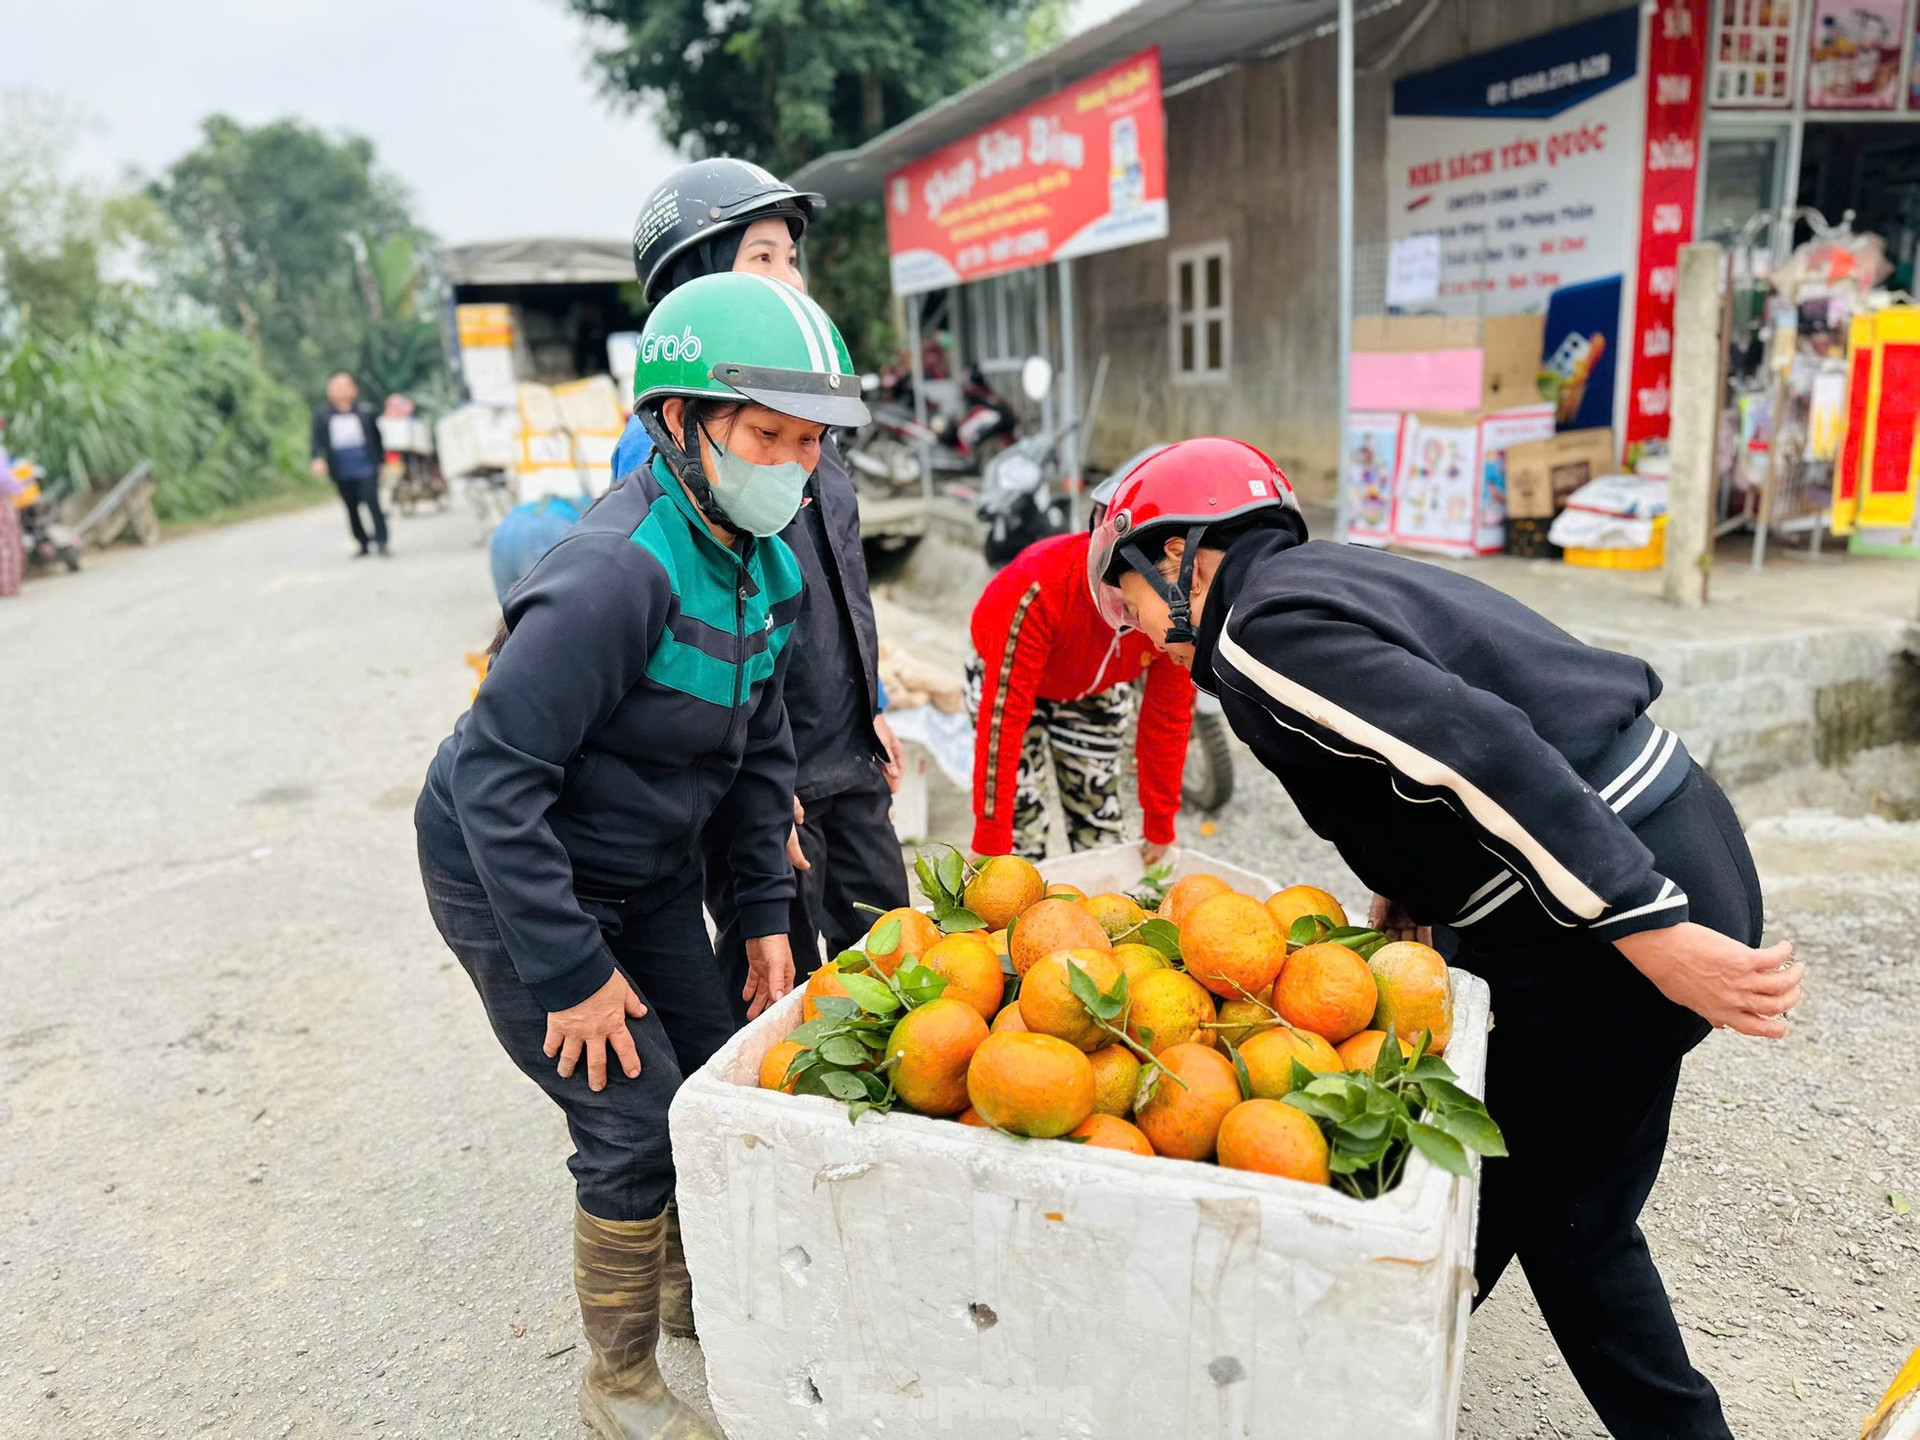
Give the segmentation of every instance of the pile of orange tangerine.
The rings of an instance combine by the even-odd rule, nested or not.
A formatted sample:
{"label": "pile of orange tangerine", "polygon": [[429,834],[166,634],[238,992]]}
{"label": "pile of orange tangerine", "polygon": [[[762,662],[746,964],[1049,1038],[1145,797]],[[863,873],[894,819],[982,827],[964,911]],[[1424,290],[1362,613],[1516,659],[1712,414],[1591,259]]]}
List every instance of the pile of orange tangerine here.
{"label": "pile of orange tangerine", "polygon": [[[924,912],[903,908],[879,917],[863,948],[874,968],[889,975],[911,957],[946,980],[940,997],[911,1010],[895,1025],[885,1053],[897,1099],[922,1114],[1035,1138],[1066,1138],[1086,1144],[1328,1183],[1328,1145],[1316,1121],[1281,1100],[1293,1087],[1295,1061],[1316,1074],[1372,1067],[1386,1038],[1431,1033],[1430,1053],[1443,1053],[1453,1029],[1447,967],[1438,952],[1414,942],[1386,943],[1366,958],[1339,942],[1288,945],[1296,921],[1317,915],[1336,928],[1348,924],[1343,908],[1326,890],[1298,884],[1261,901],[1206,873],[1174,880],[1156,914],[1179,931],[1178,960],[1135,938],[1151,916],[1131,897],[1048,883],[1029,860],[1004,855],[982,861],[965,889],[966,905],[988,928],[944,934]],[[1083,971],[1106,996],[1127,978],[1125,1010],[1105,1025],[1073,993],[1070,966]],[[759,1074],[762,1087],[784,1089],[799,1045],[785,1040],[768,1051]],[[819,997],[847,993],[831,963],[808,980],[801,1018],[815,1019]],[[898,942],[881,951],[873,943],[892,921]],[[1149,1087],[1141,1084],[1146,1065],[1162,1071]]]}

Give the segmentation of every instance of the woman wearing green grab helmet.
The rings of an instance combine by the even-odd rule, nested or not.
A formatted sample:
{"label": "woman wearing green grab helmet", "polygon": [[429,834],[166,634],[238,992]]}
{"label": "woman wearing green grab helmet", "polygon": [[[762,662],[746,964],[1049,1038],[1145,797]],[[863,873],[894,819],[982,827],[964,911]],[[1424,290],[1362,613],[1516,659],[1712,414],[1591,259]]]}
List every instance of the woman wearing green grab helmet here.
{"label": "woman wearing green grab helmet", "polygon": [[433,920],[476,986],[502,1048],[565,1112],[575,1149],[575,1277],[590,1353],[579,1404],[588,1426],[604,1437],[717,1437],[665,1388],[653,1358],[672,1171],[666,1113],[681,1078],[705,1061],[734,1028],[703,920],[698,836],[714,820],[730,828],[734,897],[748,945],[753,1014],[792,987],[787,913],[795,882],[788,854],[795,760],[781,691],[801,588],[798,566],[776,533],[792,519],[827,426],[865,423],[858,382],[836,329],[814,302],[768,279],[726,273],[689,282],[655,308],[641,339],[637,402],[657,446],[653,462],[604,496],[509,595],[498,652],[472,706],[437,752],[416,810],[421,869]]}

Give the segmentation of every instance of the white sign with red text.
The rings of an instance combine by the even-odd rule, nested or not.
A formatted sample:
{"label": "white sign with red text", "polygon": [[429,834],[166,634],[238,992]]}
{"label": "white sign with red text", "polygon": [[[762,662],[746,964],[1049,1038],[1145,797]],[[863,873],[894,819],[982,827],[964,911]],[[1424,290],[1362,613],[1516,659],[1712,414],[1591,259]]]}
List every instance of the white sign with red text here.
{"label": "white sign with red text", "polygon": [[1640,13],[1632,7],[1396,81],[1387,136],[1388,240],[1434,233],[1442,242],[1439,293],[1431,308],[1450,314],[1542,313],[1555,289],[1628,272],[1636,243],[1645,101],[1638,65]]}

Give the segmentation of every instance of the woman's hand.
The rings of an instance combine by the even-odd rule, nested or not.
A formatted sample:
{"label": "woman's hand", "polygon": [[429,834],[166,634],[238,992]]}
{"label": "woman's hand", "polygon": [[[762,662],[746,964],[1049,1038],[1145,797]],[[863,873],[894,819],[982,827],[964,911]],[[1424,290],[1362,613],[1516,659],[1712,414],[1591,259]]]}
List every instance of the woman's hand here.
{"label": "woman's hand", "polygon": [[549,1058],[559,1055],[557,1072],[562,1079],[572,1077],[584,1048],[586,1054],[589,1088],[597,1093],[607,1085],[606,1045],[611,1043],[629,1080],[641,1074],[641,1064],[626,1020],[644,1017],[648,1010],[620,972],[616,969],[604,986],[581,1003],[562,1011],[549,1013],[543,1052]]}
{"label": "woman's hand", "polygon": [[1640,932],[1613,943],[1668,999],[1700,1015],[1717,1028],[1730,1027],[1744,1034],[1777,1039],[1789,1033],[1784,1017],[1801,1000],[1802,967],[1793,961],[1790,941],[1759,950],[1696,923]]}
{"label": "woman's hand", "polygon": [[794,986],[794,967],[788,935],[780,934],[746,940],[745,946],[749,963],[749,976],[741,996],[748,1002],[748,1019],[755,1018],[769,1006],[789,993]]}
{"label": "woman's hand", "polygon": [[1411,916],[1397,903],[1375,892],[1369,905],[1368,926],[1384,934],[1392,941],[1413,941],[1431,947],[1432,941],[1432,927],[1416,925]]}
{"label": "woman's hand", "polygon": [[1150,868],[1162,862],[1174,848],[1171,844],[1159,844],[1149,841],[1143,841],[1140,847],[1140,852],[1144,866]]}
{"label": "woman's hand", "polygon": [[873,724],[875,733],[884,748],[886,756],[882,768],[890,794],[897,794],[904,774],[904,760],[900,742],[883,714],[876,714]]}
{"label": "woman's hand", "polygon": [[793,824],[787,844],[787,855],[796,872],[810,870],[811,866],[803,851],[798,833],[798,827],[805,823],[805,812],[802,804],[796,797],[793,803]]}

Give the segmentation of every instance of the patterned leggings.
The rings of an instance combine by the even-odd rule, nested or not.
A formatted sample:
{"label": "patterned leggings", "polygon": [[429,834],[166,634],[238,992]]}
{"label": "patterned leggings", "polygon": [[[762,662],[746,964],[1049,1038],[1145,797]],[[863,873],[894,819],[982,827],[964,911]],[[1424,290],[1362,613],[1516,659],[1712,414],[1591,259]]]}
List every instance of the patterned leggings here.
{"label": "patterned leggings", "polygon": [[[1037,700],[1023,743],[1014,796],[1013,853],[1033,859],[1045,857],[1048,835],[1046,768],[1050,756],[1072,851],[1120,842],[1124,829],[1119,787],[1125,738],[1135,699],[1132,686],[1118,686],[1074,701]],[[975,655],[966,662],[965,695],[969,712],[978,726],[984,665]]]}

